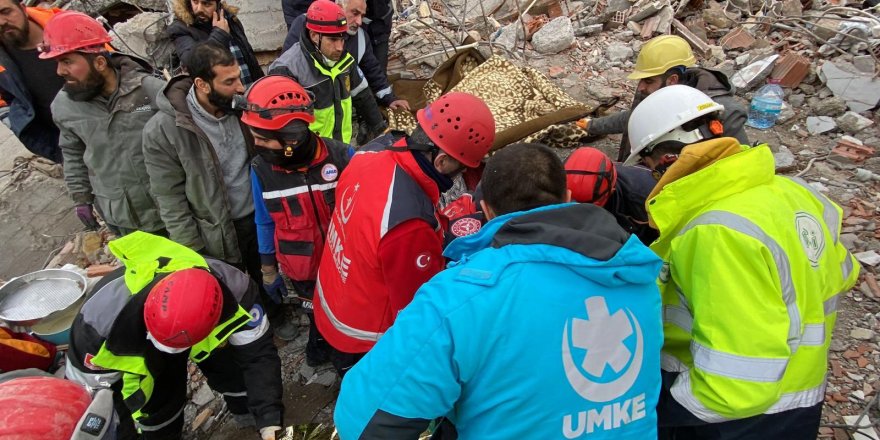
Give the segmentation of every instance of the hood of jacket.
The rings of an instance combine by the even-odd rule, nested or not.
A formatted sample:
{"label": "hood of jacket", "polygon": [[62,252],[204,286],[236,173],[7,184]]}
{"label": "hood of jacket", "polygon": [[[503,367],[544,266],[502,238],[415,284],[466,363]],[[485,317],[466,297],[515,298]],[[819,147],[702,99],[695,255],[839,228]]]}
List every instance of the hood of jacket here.
{"label": "hood of jacket", "polygon": [[[172,8],[175,18],[179,19],[188,26],[192,26],[195,22],[195,18],[190,6],[190,0],[173,0]],[[222,8],[231,15],[235,16],[239,10],[239,8],[224,3]]]}
{"label": "hood of jacket", "polygon": [[157,105],[160,111],[176,117],[184,116],[191,121],[192,118],[191,113],[186,103],[186,98],[187,94],[193,85],[193,80],[189,75],[183,74],[171,79],[162,90],[157,99]]}
{"label": "hood of jacket", "polygon": [[[602,208],[591,204],[568,203],[543,207],[504,215],[491,220],[476,234],[455,239],[444,251],[444,256],[454,260],[450,267],[467,261],[478,252],[505,252],[504,257],[490,259],[495,268],[502,261],[508,264],[531,262],[563,265],[576,272],[583,277],[605,286],[620,286],[626,284],[644,284],[653,282],[657,275],[661,264],[660,259],[637,239],[620,228],[612,215]],[[547,247],[568,250],[548,252]]]}
{"label": "hood of jacket", "polygon": [[750,148],[742,146],[735,138],[718,138],[691,145],[684,148],[678,160],[670,166],[647,199],[646,206],[651,226],[660,231],[662,235],[678,229],[682,223],[694,217],[697,212],[717,201],[756,186],[764,184],[772,180],[775,174],[775,167],[772,153],[766,145]]}
{"label": "hood of jacket", "polygon": [[118,70],[119,74],[119,80],[117,96],[123,96],[140,87],[142,83],[142,79],[143,75],[138,75],[133,73],[140,73],[149,75],[153,70],[149,63],[137,57],[131,55],[115,52],[110,55],[110,64]]}
{"label": "hood of jacket", "polygon": [[688,69],[683,83],[706,93],[709,97],[728,96],[733,96],[735,92],[735,88],[725,74],[719,71],[699,67]]}

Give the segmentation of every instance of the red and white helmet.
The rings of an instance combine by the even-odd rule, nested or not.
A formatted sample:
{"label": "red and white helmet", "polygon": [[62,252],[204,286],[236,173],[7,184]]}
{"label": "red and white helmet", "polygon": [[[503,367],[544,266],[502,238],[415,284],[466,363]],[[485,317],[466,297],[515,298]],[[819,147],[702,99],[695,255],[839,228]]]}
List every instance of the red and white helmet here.
{"label": "red and white helmet", "polygon": [[574,200],[580,203],[590,203],[600,206],[604,206],[616,184],[617,176],[616,168],[610,158],[600,150],[590,147],[581,147],[574,151],[569,157],[565,163],[567,186]]}
{"label": "red and white helmet", "polygon": [[223,296],[221,288],[216,278],[206,270],[197,268],[189,268],[171,273],[157,283],[148,294],[144,307],[144,318],[148,333],[153,341],[172,349],[186,349],[208,337],[219,321],[223,304]]}
{"label": "red and white helmet", "polygon": [[347,33],[348,29],[348,25],[344,10],[338,5],[332,1],[328,0],[315,0],[309,7],[306,13],[306,22],[305,27],[310,30],[322,34],[340,34]]}
{"label": "red and white helmet", "polygon": [[460,92],[454,92],[442,96],[424,108],[417,112],[417,119],[419,124],[434,144],[444,152],[468,167],[477,168],[492,146],[495,138],[495,120],[488,106],[479,98],[471,94]]}

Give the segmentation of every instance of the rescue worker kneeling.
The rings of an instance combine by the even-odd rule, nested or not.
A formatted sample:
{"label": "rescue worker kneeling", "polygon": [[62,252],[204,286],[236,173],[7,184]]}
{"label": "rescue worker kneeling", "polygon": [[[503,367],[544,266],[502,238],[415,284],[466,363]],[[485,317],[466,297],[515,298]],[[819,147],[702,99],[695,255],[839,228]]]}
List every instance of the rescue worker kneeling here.
{"label": "rescue worker kneeling", "polygon": [[197,363],[212,389],[222,393],[230,412],[239,425],[255,425],[264,440],[274,440],[276,430],[281,429],[283,412],[280,362],[259,298],[259,291],[248,275],[221,261],[202,257],[194,251],[164,238],[141,232],[137,232],[109,243],[111,250],[126,266],[108,275],[95,286],[95,294],[86,301],[72,326],[66,376],[93,389],[112,388],[119,421],[118,438],[135,438],[134,423],[144,439],[180,438],[188,383],[187,358]]}
{"label": "rescue worker kneeling", "polygon": [[824,399],[828,349],[837,314],[838,297],[853,286],[858,276],[858,265],[840,241],[841,209],[802,180],[775,175],[774,158],[767,144],[750,148],[729,137],[718,137],[724,132],[718,117],[725,108],[691,86],[668,86],[648,96],[633,112],[628,127],[634,149],[626,163],[641,161],[661,177],[647,200],[648,219],[661,235],[650,247],[666,262],[659,281],[664,307],[663,387],[658,412],[661,439],[816,439]]}

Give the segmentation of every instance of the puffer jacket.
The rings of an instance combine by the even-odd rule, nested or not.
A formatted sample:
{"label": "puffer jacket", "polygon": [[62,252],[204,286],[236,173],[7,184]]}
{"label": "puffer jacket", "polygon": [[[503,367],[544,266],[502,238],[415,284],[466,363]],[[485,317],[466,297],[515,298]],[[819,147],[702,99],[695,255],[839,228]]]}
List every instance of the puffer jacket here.
{"label": "puffer jacket", "polygon": [[[156,99],[159,111],[147,125],[143,132],[145,162],[165,226],[172,240],[212,257],[232,263],[240,263],[241,256],[231,214],[222,172],[216,153],[206,134],[196,126],[186,102],[186,96],[194,81],[188,76],[182,75],[172,79]],[[253,139],[249,130],[241,125],[250,158],[254,156]]]}
{"label": "puffer jacket", "polygon": [[[724,106],[725,110],[721,118],[724,129],[723,136],[735,137],[740,143],[746,145],[750,143],[744,128],[748,115],[748,109],[734,98],[735,88],[730,82],[726,75],[718,71],[696,67],[688,69],[681,83],[695,88],[705,93],[716,102]],[[627,126],[631,112],[642,100],[635,98],[629,110],[628,110],[592,120],[588,128],[589,135],[595,135],[616,134],[623,133],[617,161],[622,162],[629,156],[631,148],[627,134]],[[706,133],[707,138],[712,136]]]}
{"label": "puffer jacket", "polygon": [[153,99],[165,83],[150,74],[152,70],[147,62],[129,55],[115,53],[109,58],[119,77],[118,90],[108,99],[100,97],[87,101],[73,101],[64,90],[59,92],[51,106],[53,118],[60,131],[59,143],[64,157],[64,175],[69,193],[76,204],[95,204],[106,222],[124,233],[139,230],[150,232],[161,231],[164,227],[151,191],[150,181],[145,168],[141,134],[148,121],[158,111]]}
{"label": "puffer jacket", "polygon": [[241,22],[236,16],[239,8],[223,4],[224,9],[230,30],[228,33],[218,28],[214,28],[211,23],[203,24],[197,23],[189,5],[189,0],[174,0],[173,4],[174,20],[165,31],[174,43],[176,52],[181,61],[185,65],[188,59],[189,54],[196,44],[211,39],[227,47],[232,43],[236,44],[243,52],[251,78],[253,82],[265,75],[248,40]]}

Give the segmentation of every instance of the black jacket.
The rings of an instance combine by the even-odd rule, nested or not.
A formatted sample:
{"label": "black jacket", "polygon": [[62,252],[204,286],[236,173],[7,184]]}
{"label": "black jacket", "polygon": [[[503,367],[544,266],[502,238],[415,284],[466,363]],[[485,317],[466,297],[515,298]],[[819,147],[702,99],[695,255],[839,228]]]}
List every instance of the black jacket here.
{"label": "black jacket", "polygon": [[640,166],[625,166],[618,163],[616,167],[618,176],[616,186],[604,208],[614,215],[619,225],[628,232],[635,235],[646,245],[650,244],[658,237],[659,233],[648,225],[648,215],[645,207],[646,199],[657,183],[651,170]]}
{"label": "black jacket", "polygon": [[[391,33],[393,8],[388,0],[366,0],[367,7],[366,18],[370,20],[370,23],[364,26],[372,39],[374,46],[388,41]],[[282,0],[282,8],[286,25],[290,30],[293,26],[293,21],[298,17],[305,14],[308,8],[314,0]]]}
{"label": "black jacket", "polygon": [[165,32],[174,42],[176,53],[183,65],[187,65],[189,54],[196,44],[206,40],[211,39],[227,47],[233,43],[241,49],[245,58],[252,80],[255,81],[265,75],[246,36],[243,26],[235,15],[238,9],[233,7],[224,5],[224,9],[230,30],[229,34],[218,28],[214,28],[211,23],[198,23],[190,10],[188,0],[175,0],[173,7],[175,18]]}
{"label": "black jacket", "polygon": [[[147,368],[156,380],[151,398],[127,399],[126,404],[132,412],[139,407],[146,415],[144,421],[153,426],[170,419],[184,402],[172,402],[170,397],[185,393],[185,389],[169,389],[187,386],[178,379],[186,376],[186,359],[188,351],[180,354],[170,354],[159,351],[145,337],[144,307],[147,296],[154,285],[167,274],[157,275],[153,281],[136,293],[129,292],[123,277],[125,269],[121,268],[104,277],[94,288],[95,293],[86,301],[72,325],[66,378],[94,388],[110,387],[118,391],[122,384],[120,372],[95,367],[90,361],[99,351],[106,349],[118,356],[131,356],[144,359]],[[283,404],[280,360],[272,340],[272,332],[267,328],[249,323],[235,331],[226,339],[235,359],[234,365],[228,365],[228,374],[244,374],[249,410],[255,416],[257,428],[269,426],[282,426]],[[208,259],[211,271],[221,284],[224,302],[219,322],[223,323],[236,313],[239,306],[250,311],[254,319],[265,319],[265,315],[253,312],[262,309],[258,287],[246,274],[218,260]]]}

